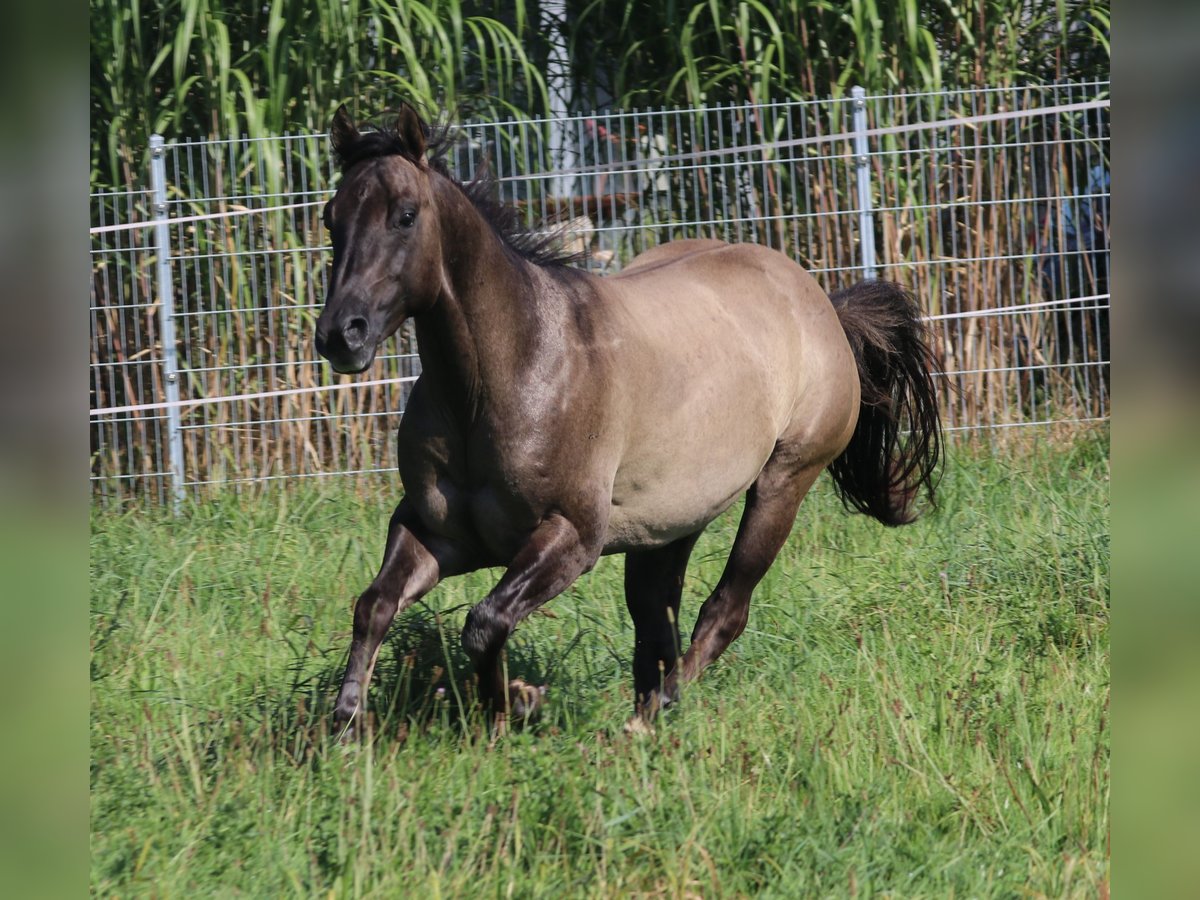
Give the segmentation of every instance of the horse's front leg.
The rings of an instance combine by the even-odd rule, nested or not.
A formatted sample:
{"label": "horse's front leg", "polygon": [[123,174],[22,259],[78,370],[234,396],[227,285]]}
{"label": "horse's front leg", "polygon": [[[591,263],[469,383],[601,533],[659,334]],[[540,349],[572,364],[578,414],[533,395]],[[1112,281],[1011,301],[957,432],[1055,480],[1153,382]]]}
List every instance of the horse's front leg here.
{"label": "horse's front leg", "polygon": [[505,686],[500,656],[505,642],[518,623],[543,604],[554,598],[596,563],[600,549],[596,526],[582,528],[556,512],[545,518],[529,536],[494,589],[469,612],[462,635],[463,645],[475,665],[481,702],[497,716],[507,718],[510,714],[519,719],[530,717],[540,704],[540,693],[519,681]]}
{"label": "horse's front leg", "polygon": [[348,663],[335,707],[335,722],[340,726],[351,724],[364,712],[368,686],[381,644],[394,617],[426,594],[445,576],[463,571],[461,555],[452,544],[425,531],[411,505],[402,500],[391,517],[383,561],[378,575],[358,599],[354,613],[353,634]]}

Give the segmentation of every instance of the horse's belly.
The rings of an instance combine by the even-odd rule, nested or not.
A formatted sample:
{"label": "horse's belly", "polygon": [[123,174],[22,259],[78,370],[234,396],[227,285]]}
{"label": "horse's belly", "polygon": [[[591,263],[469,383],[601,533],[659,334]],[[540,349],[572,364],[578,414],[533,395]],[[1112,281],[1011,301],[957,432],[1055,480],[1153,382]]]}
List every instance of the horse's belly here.
{"label": "horse's belly", "polygon": [[613,505],[609,516],[608,535],[603,552],[609,554],[664,546],[682,537],[698,532],[733,504],[742,491],[736,491],[719,503],[713,503],[703,508],[697,507],[689,510],[690,515],[666,518],[649,511]]}
{"label": "horse's belly", "polygon": [[661,546],[702,529],[734,503],[754,482],[773,450],[774,440],[747,440],[738,454],[689,454],[681,447],[657,460],[639,459],[640,465],[627,465],[618,473],[611,504],[606,552]]}

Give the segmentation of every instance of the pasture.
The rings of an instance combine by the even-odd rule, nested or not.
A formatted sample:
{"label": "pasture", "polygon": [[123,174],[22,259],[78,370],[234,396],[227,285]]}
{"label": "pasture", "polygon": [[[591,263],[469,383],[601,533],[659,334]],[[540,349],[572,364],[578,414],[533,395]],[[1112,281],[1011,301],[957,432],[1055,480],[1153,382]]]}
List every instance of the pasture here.
{"label": "pasture", "polygon": [[[621,559],[608,558],[515,632],[507,653],[510,673],[549,686],[546,715],[531,729],[492,740],[474,712],[458,635],[467,608],[495,583],[495,570],[449,580],[398,621],[383,649],[372,690],[373,735],[362,743],[339,743],[327,731],[349,636],[351,604],[375,572],[398,481],[313,480],[195,503],[176,521],[164,510],[94,508],[91,525],[91,889],[96,896],[658,897],[809,896],[1095,896],[1107,893],[1110,774],[1108,436],[1099,430],[1060,446],[1036,437],[996,451],[952,443],[937,511],[900,530],[842,512],[825,475],[803,505],[790,540],[754,597],[748,630],[646,737],[627,737],[633,631],[623,601]],[[721,570],[737,524],[737,506],[712,525],[692,556],[681,614],[684,634]]]}

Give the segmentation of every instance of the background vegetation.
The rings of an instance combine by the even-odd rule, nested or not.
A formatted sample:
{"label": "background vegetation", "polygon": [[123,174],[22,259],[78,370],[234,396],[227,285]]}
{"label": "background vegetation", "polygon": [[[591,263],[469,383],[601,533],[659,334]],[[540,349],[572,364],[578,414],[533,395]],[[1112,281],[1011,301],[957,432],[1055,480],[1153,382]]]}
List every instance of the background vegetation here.
{"label": "background vegetation", "polygon": [[277,135],[287,130],[323,131],[338,103],[348,102],[359,116],[378,112],[401,98],[444,104],[470,114],[546,109],[545,87],[540,68],[526,55],[525,40],[537,31],[526,2],[467,3],[456,0],[252,0],[133,0],[91,0],[93,186],[136,183],[149,134],[157,132],[171,139]]}
{"label": "background vegetation", "polygon": [[[896,531],[842,512],[824,479],[803,506],[793,537],[755,596],[748,630],[647,740],[625,737],[632,631],[621,594],[621,560],[609,558],[515,634],[507,661],[514,674],[550,685],[548,712],[539,727],[493,742],[463,706],[470,698],[458,635],[465,612],[495,582],[496,571],[452,579],[401,619],[385,646],[373,690],[375,740],[362,745],[339,745],[325,729],[349,634],[351,600],[374,573],[393,494],[389,483],[354,493],[340,480],[206,502],[178,521],[161,512],[96,510],[92,524],[92,891],[94,895],[403,896],[1106,896],[1110,774],[1108,440],[1096,433],[1063,450],[1037,445],[1001,457],[958,450],[950,460],[939,511]],[[715,522],[693,556],[682,605],[685,630],[720,573],[737,523],[736,510]]]}
{"label": "background vegetation", "polygon": [[1108,77],[1109,4],[1104,0],[945,0],[933,3],[914,0],[799,0],[675,3],[638,3],[631,0],[569,0],[567,26],[577,84],[594,87],[596,102],[611,96],[620,105],[797,99],[842,95],[852,85],[862,85],[869,93],[940,90],[949,87],[1007,86],[1016,82]]}
{"label": "background vegetation", "polygon": [[91,0],[91,67],[92,188],[140,186],[142,158],[151,132],[173,139],[278,134],[286,130],[322,131],[338,102],[348,102],[360,113],[376,113],[403,97],[436,109],[451,108],[459,118],[546,114],[549,108],[545,72],[555,31],[569,50],[573,104],[577,109],[836,96],[853,82],[873,91],[992,85],[1065,78],[1107,79],[1109,66],[1109,3],[1105,0],[846,0],[646,2],[635,0],[565,0],[565,16],[550,16],[537,1],[498,0]]}
{"label": "background vegetation", "polygon": [[[250,5],[220,0],[154,0],[129,6],[98,0],[93,3],[93,186],[116,191],[92,196],[93,222],[144,220],[151,214],[146,187],[145,145],[152,130],[172,138],[252,137],[172,148],[167,160],[170,215],[224,213],[249,203],[313,201],[335,182],[322,132],[335,105],[346,99],[362,117],[406,96],[461,120],[547,112],[553,40],[569,47],[568,81],[576,109],[838,97],[851,82],[882,92],[1108,75],[1107,6],[1094,0],[917,3],[645,3],[563,0],[554,19],[545,4],[519,2],[328,0]],[[583,215],[615,267],[656,241],[695,235],[767,243],[817,271],[829,290],[859,277],[856,181],[849,159],[823,146],[707,158],[707,149],[846,130],[847,104],[837,101],[801,105],[720,107],[707,113],[646,112],[572,122],[578,163],[633,162],[648,153],[701,153],[703,163],[662,169],[657,177],[542,178],[556,166],[552,128],[524,122],[472,130],[459,144],[455,169],[468,178],[483,155],[511,180],[502,189],[536,221],[549,214]],[[872,155],[877,251],[885,275],[912,287],[931,314],[1107,293],[1107,111],[884,137]],[[217,220],[171,232],[182,396],[213,397],[262,388],[317,386],[329,377],[311,350],[312,320],[323,299],[327,241],[316,206],[246,219]],[[1107,409],[1107,310],[1024,319],[986,318],[942,328],[938,351],[954,378],[954,424],[1103,418]],[[184,411],[186,480],[204,482],[390,465],[391,441],[381,416],[404,407],[403,391],[384,387],[331,396],[311,395]],[[92,400],[97,407],[161,400],[163,382],[152,232],[132,231],[93,239]],[[116,493],[163,486],[163,421],[136,413],[92,424],[93,471]],[[873,124],[899,124],[1100,97],[1106,88],[1088,85],[962,95],[914,93],[873,101],[868,117]],[[373,370],[376,377],[412,374],[411,343],[403,337]],[[1096,203],[1074,199],[1095,192],[1106,195]],[[289,128],[314,137],[282,139]]]}

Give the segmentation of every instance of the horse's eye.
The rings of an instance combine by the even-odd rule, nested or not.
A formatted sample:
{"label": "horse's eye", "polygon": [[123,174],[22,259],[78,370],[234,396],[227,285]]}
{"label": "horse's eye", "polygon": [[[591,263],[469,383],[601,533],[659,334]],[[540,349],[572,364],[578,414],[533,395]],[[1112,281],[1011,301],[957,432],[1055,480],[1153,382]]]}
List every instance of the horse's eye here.
{"label": "horse's eye", "polygon": [[398,226],[402,228],[411,228],[415,223],[416,215],[415,211],[410,210],[402,212],[397,221]]}

